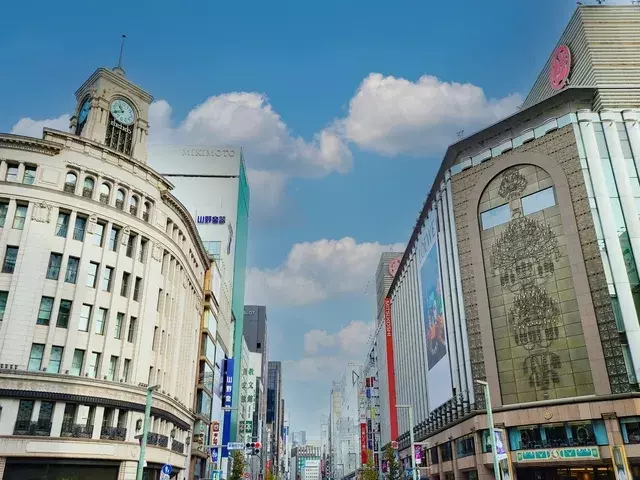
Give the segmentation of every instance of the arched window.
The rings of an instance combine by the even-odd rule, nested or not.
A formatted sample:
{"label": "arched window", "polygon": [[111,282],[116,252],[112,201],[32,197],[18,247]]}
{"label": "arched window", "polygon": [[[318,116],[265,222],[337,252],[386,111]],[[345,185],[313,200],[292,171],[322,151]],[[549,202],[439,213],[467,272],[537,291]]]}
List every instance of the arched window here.
{"label": "arched window", "polygon": [[125,197],[125,193],[123,189],[118,189],[116,195],[115,207],[123,211],[124,207]]}
{"label": "arched window", "polygon": [[89,177],[86,177],[84,181],[82,196],[85,197],[92,198],[95,183],[93,178]]}
{"label": "arched window", "polygon": [[77,174],[74,172],[68,172],[65,179],[64,190],[66,192],[71,193],[75,193],[77,181]]}
{"label": "arched window", "polygon": [[130,205],[129,210],[131,214],[137,216],[138,210],[138,205],[139,201],[137,196],[133,195],[130,200]]}
{"label": "arched window", "polygon": [[110,192],[110,188],[109,184],[103,182],[100,188],[100,196],[99,200],[101,203],[108,204],[109,202]]}
{"label": "arched window", "polygon": [[146,201],[145,201],[143,205],[143,212],[142,214],[143,220],[148,222],[150,217],[151,207],[151,206],[150,202]]}

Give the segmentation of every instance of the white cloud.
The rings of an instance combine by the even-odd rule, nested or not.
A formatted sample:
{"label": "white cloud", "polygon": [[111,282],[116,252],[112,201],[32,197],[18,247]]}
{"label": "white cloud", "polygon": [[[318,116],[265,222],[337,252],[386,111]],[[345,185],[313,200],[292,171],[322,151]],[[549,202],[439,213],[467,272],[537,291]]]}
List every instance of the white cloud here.
{"label": "white cloud", "polygon": [[384,155],[444,153],[444,149],[456,139],[456,132],[465,129],[467,134],[478,128],[488,125],[515,112],[524,99],[517,93],[498,99],[488,99],[481,87],[468,83],[444,82],[433,76],[423,75],[416,82],[372,72],[362,82],[349,104],[349,112],[347,117],[336,122],[336,126],[348,140],[367,150],[375,151]]}
{"label": "white cloud", "polygon": [[305,352],[310,355],[314,355],[324,349],[339,346],[342,354],[356,358],[358,358],[366,353],[365,350],[369,344],[370,336],[374,330],[374,326],[373,322],[353,321],[335,334],[329,334],[326,330],[316,329],[307,332],[304,336],[304,344]]}
{"label": "white cloud", "polygon": [[284,263],[273,269],[249,269],[247,277],[247,293],[248,303],[276,305],[304,305],[324,300],[332,296],[350,293],[363,293],[368,282],[374,278],[376,268],[381,253],[388,250],[401,251],[405,247],[401,244],[385,245],[375,242],[357,243],[352,237],[345,237],[339,240],[330,240],[324,239],[313,242],[298,243],[292,247]]}
{"label": "white cloud", "polygon": [[165,100],[156,101],[150,110],[150,143],[178,143],[208,145],[232,145],[242,146],[248,166],[252,169],[274,171],[288,175],[311,176],[324,176],[334,171],[345,172],[350,169],[352,160],[351,153],[336,132],[330,129],[323,130],[316,134],[313,141],[307,142],[299,136],[295,136],[270,103],[266,95],[254,92],[233,92],[210,97],[190,111],[185,119],[172,128],[172,108]]}
{"label": "white cloud", "polygon": [[70,116],[68,114],[64,114],[56,118],[41,120],[34,120],[30,118],[21,118],[12,128],[10,133],[31,137],[42,138],[43,128],[46,127],[62,131],[69,131]]}

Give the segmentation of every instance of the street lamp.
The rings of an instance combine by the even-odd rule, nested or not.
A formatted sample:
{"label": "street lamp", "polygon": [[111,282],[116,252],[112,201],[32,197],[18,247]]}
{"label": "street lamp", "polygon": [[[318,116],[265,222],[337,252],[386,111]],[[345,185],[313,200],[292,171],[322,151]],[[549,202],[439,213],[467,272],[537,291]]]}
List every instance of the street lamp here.
{"label": "street lamp", "polygon": [[150,413],[152,401],[152,393],[160,388],[160,385],[155,385],[147,387],[146,394],[145,416],[144,416],[142,437],[140,443],[140,450],[138,463],[136,476],[136,480],[142,480],[144,466],[148,432],[149,432]]}
{"label": "street lamp", "polygon": [[495,429],[493,419],[492,410],[489,387],[487,382],[480,380],[476,380],[476,383],[483,386],[485,398],[486,409],[487,415],[487,419],[489,426],[490,433],[489,438],[493,456],[494,475],[496,480],[500,478],[500,471],[497,456],[496,444],[495,439]]}
{"label": "street lamp", "polygon": [[414,425],[413,412],[413,405],[396,405],[396,409],[408,409],[409,415],[409,426],[411,449],[411,454],[412,476],[413,480],[418,480],[416,464],[415,453]]}

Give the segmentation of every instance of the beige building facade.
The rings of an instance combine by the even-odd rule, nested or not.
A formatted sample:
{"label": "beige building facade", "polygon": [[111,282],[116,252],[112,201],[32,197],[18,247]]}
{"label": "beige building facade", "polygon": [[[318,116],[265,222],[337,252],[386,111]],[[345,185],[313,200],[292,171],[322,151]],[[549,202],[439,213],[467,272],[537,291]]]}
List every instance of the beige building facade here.
{"label": "beige building facade", "polygon": [[157,478],[162,464],[171,463],[174,479],[188,478],[189,450],[195,417],[194,379],[198,377],[198,357],[204,297],[204,274],[210,263],[193,220],[181,203],[170,193],[173,185],[147,165],[146,140],[148,132],[147,113],[152,97],[128,80],[121,69],[97,69],[76,93],[77,103],[69,133],[45,129],[42,139],[0,133],[0,345],[0,478],[10,479],[75,473],[76,478],[135,479],[147,386],[159,385],[153,397],[146,461],[147,478]]}

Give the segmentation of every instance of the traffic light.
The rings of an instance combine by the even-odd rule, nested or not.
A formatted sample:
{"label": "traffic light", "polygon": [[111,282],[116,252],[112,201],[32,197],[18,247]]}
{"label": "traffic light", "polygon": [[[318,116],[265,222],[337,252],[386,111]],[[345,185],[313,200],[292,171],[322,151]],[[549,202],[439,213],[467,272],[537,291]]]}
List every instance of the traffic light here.
{"label": "traffic light", "polygon": [[245,446],[247,451],[254,455],[258,455],[260,454],[260,450],[261,444],[260,442],[247,442]]}

